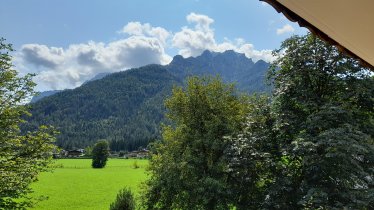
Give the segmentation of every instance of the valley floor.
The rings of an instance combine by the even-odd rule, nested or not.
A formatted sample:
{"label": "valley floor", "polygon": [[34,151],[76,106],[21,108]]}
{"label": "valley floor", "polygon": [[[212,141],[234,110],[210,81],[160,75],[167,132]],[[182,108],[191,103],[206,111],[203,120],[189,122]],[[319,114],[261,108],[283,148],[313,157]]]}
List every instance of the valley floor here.
{"label": "valley floor", "polygon": [[[141,184],[146,178],[145,169],[149,160],[123,159],[108,159],[107,166],[103,169],[95,169],[91,168],[91,159],[61,159],[56,161],[57,168],[52,172],[48,172],[42,173],[39,177],[39,181],[33,184],[32,187],[35,192],[32,195],[36,197],[45,196],[49,198],[40,202],[32,209],[55,210],[86,210],[96,210],[109,209],[109,204],[115,200],[117,192],[122,188],[126,186],[130,187],[133,192],[137,193]],[[135,160],[139,168],[136,169],[133,167]]]}

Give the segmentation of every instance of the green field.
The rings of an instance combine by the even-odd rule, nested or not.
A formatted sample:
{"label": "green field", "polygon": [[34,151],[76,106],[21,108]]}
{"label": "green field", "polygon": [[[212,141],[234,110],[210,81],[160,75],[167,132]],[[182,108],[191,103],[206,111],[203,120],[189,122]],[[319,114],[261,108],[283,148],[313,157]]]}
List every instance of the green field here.
{"label": "green field", "polygon": [[[39,181],[31,185],[34,191],[33,196],[37,197],[41,195],[48,196],[48,199],[40,202],[32,209],[59,210],[76,210],[80,209],[95,210],[108,209],[111,202],[113,202],[118,191],[125,186],[130,187],[136,193],[139,189],[139,184],[146,179],[145,168],[148,163],[148,160],[120,159],[108,159],[107,166],[103,169],[91,169],[91,159],[59,159],[56,163],[59,167],[52,172],[48,172],[42,173],[39,177]],[[136,160],[140,168],[134,169],[133,165]]]}

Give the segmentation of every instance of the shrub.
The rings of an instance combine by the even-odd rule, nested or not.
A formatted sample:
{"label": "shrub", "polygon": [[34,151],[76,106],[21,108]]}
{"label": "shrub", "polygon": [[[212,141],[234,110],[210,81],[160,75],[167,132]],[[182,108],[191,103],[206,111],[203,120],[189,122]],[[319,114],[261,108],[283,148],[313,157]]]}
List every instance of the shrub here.
{"label": "shrub", "polygon": [[140,167],[137,162],[138,161],[134,161],[133,164],[133,168],[136,169]]}
{"label": "shrub", "polygon": [[104,140],[100,140],[102,141],[98,141],[93,148],[92,153],[92,167],[95,168],[104,168],[106,164],[109,154],[109,148],[108,143]]}
{"label": "shrub", "polygon": [[135,200],[133,194],[130,189],[126,187],[126,188],[121,189],[117,195],[116,200],[112,203],[110,205],[110,210],[135,210],[136,205]]}

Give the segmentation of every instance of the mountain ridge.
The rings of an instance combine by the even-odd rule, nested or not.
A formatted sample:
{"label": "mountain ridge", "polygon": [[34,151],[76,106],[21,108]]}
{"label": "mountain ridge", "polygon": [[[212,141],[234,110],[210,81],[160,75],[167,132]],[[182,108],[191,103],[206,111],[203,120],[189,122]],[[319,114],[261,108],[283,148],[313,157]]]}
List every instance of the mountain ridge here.
{"label": "mountain ridge", "polygon": [[[215,53],[204,51],[201,56],[186,58],[175,56],[170,64],[165,66],[154,64],[119,72],[109,74],[100,79],[88,82],[77,88],[60,92],[42,99],[32,104],[32,116],[28,119],[29,123],[23,129],[31,130],[42,124],[49,124],[54,126],[61,132],[57,139],[57,145],[66,149],[87,147],[91,145],[99,139],[106,139],[110,141],[111,150],[132,150],[144,147],[150,142],[159,137],[160,123],[165,122],[164,114],[165,110],[163,103],[164,99],[171,94],[172,87],[183,85],[186,77],[194,75],[220,75],[225,82],[232,82],[236,81],[240,90],[248,93],[257,92],[267,92],[266,84],[258,82],[264,80],[268,63],[260,61],[255,62],[241,54],[233,52]],[[256,83],[246,82],[244,77],[249,77],[249,81],[256,81]],[[259,63],[258,68],[255,63]]]}

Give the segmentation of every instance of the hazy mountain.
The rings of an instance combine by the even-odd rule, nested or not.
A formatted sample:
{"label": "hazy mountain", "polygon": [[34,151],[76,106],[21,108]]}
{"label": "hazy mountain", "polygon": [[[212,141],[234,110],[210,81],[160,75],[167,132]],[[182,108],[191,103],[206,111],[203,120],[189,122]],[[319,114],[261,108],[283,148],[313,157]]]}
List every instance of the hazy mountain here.
{"label": "hazy mountain", "polygon": [[164,108],[163,101],[170,94],[173,85],[182,85],[186,77],[190,75],[221,75],[224,81],[236,82],[239,89],[248,92],[256,92],[269,90],[262,81],[269,64],[263,61],[254,62],[243,55],[232,51],[227,51],[223,53],[213,53],[206,50],[201,56],[186,58],[175,56],[172,62],[167,66],[151,65],[107,75],[100,79],[88,82],[73,90],[66,90],[44,98],[34,103],[31,110],[32,116],[24,129],[31,130],[41,124],[49,124],[54,126],[61,132],[56,143],[63,148],[77,148],[91,145],[99,139],[106,139],[110,141],[112,150],[132,150],[142,146],[146,146],[149,142],[159,136],[159,125],[164,119]]}
{"label": "hazy mountain", "polygon": [[93,78],[92,78],[84,82],[82,85],[85,85],[86,83],[101,79],[110,74],[112,73],[109,72],[104,72],[96,74]]}
{"label": "hazy mountain", "polygon": [[[64,90],[50,90],[48,91],[44,91],[40,92],[31,99],[30,103],[34,103],[45,97],[47,97],[55,94]],[[106,76],[110,74],[109,72],[104,72],[96,75],[92,78],[86,81],[81,85],[83,85],[89,82],[101,79]]]}
{"label": "hazy mountain", "polygon": [[38,93],[37,95],[33,96],[30,102],[30,103],[34,103],[40,100],[45,97],[50,96],[62,91],[63,90],[51,90],[49,91],[43,91]]}

